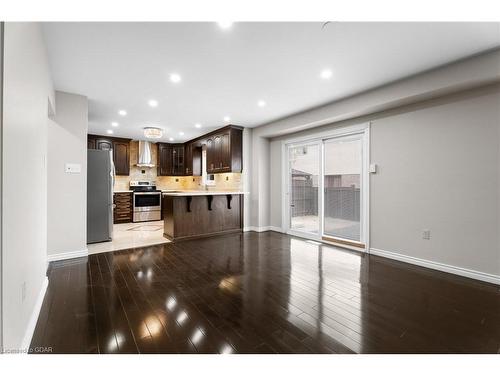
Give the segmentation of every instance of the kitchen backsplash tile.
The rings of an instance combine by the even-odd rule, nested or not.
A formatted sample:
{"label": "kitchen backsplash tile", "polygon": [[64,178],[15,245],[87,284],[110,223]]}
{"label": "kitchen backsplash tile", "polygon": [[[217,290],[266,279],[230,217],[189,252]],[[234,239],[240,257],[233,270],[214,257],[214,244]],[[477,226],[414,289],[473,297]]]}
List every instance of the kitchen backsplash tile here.
{"label": "kitchen backsplash tile", "polygon": [[[130,176],[116,176],[114,190],[128,190],[130,181],[133,180],[141,180],[156,181],[157,189],[166,190],[176,190],[178,189],[187,190],[203,189],[201,176],[157,176],[157,167],[150,168],[138,167],[136,166],[138,154],[138,141],[131,141],[130,148]],[[220,174],[215,174],[215,185],[209,187],[209,190],[241,190],[242,186],[241,173],[224,173]],[[152,146],[152,161],[157,166],[157,146]]]}

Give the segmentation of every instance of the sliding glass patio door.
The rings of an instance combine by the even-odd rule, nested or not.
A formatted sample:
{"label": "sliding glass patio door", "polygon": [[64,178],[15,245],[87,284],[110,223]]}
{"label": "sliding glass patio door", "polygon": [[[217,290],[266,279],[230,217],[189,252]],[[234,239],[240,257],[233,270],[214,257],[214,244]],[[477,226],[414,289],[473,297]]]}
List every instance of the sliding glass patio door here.
{"label": "sliding glass patio door", "polygon": [[286,175],[286,201],[284,214],[288,233],[305,237],[312,239],[327,240],[362,248],[367,244],[367,204],[368,128],[346,134],[334,135],[299,143],[286,143],[287,168]]}
{"label": "sliding glass patio door", "polygon": [[318,236],[320,235],[319,195],[320,171],[320,142],[305,144],[288,146],[289,188],[289,227],[292,231],[296,231]]}
{"label": "sliding glass patio door", "polygon": [[341,137],[324,141],[324,186],[323,190],[324,198],[324,226],[323,235],[357,242],[361,242],[361,236],[362,174],[363,168],[362,155],[363,141],[360,135]]}

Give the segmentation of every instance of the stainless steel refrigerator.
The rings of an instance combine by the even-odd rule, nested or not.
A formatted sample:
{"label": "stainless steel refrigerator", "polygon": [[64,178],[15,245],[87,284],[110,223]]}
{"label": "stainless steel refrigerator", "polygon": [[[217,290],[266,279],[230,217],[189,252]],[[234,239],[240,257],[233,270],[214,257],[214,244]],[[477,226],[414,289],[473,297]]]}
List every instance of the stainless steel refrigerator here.
{"label": "stainless steel refrigerator", "polygon": [[88,150],[87,179],[87,243],[103,242],[112,240],[113,228],[113,198],[114,168],[111,151],[95,150]]}

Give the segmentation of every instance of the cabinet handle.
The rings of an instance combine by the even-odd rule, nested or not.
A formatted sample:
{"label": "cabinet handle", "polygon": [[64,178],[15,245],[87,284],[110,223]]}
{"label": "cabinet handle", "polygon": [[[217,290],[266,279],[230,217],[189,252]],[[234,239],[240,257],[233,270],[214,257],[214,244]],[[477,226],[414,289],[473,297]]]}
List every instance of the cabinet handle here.
{"label": "cabinet handle", "polygon": [[222,168],[222,162],[220,162],[220,168]]}

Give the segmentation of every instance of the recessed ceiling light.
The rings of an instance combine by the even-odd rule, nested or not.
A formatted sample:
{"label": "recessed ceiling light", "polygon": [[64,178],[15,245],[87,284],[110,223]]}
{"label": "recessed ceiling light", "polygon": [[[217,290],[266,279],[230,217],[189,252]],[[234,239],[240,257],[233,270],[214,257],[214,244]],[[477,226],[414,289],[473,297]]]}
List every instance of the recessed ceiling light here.
{"label": "recessed ceiling light", "polygon": [[229,116],[225,116],[223,120],[227,123],[231,121],[231,118]]}
{"label": "recessed ceiling light", "polygon": [[113,130],[110,129],[108,130],[107,131],[108,134],[113,134]]}
{"label": "recessed ceiling light", "polygon": [[184,132],[180,131],[182,132],[179,132],[179,135],[182,136],[184,135]]}
{"label": "recessed ceiling light", "polygon": [[259,100],[257,103],[258,106],[261,107],[262,107],[266,106],[266,102],[263,100]]}
{"label": "recessed ceiling light", "polygon": [[158,105],[158,101],[153,99],[152,99],[148,101],[148,105],[151,107],[157,107]]}
{"label": "recessed ceiling light", "polygon": [[181,81],[181,77],[180,75],[176,73],[172,73],[171,75],[170,73],[170,81],[174,83],[177,83]]}
{"label": "recessed ceiling light", "polygon": [[321,71],[320,77],[323,79],[329,79],[331,78],[333,73],[332,72],[330,69],[323,69],[325,70]]}
{"label": "recessed ceiling light", "polygon": [[118,127],[119,125],[119,123],[117,122],[111,122],[111,125],[114,127]]}
{"label": "recessed ceiling light", "polygon": [[127,111],[123,110],[119,110],[118,113],[120,116],[125,116],[127,115]]}
{"label": "recessed ceiling light", "polygon": [[196,123],[195,126],[196,128],[200,128],[203,126],[199,123]]}
{"label": "recessed ceiling light", "polygon": [[170,141],[174,141],[174,138],[170,137],[169,140]]}
{"label": "recessed ceiling light", "polygon": [[217,23],[221,29],[228,29],[232,27],[233,23],[234,22],[226,21],[220,21],[222,22],[217,22]]}

